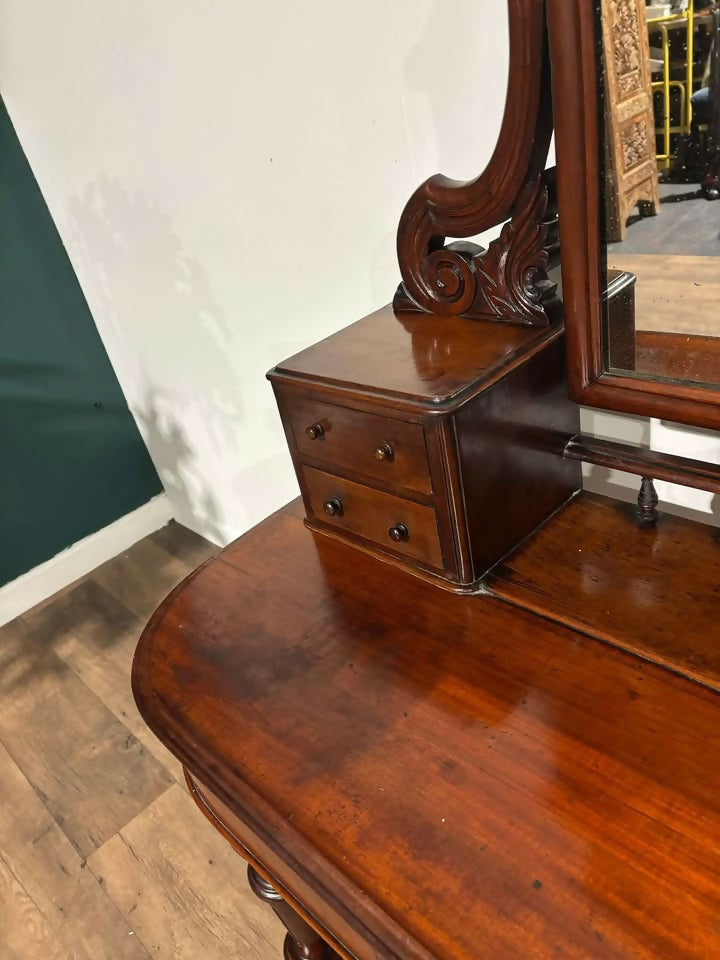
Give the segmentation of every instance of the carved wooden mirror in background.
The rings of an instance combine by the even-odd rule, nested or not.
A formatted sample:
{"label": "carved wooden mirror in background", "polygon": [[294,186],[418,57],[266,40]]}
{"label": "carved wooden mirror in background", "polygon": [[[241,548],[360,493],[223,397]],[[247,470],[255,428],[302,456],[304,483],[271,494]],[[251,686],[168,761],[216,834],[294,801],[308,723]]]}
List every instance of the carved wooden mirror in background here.
{"label": "carved wooden mirror in background", "polygon": [[718,198],[720,110],[720,5],[713,0],[686,0],[650,6],[643,0],[547,0],[552,64],[565,313],[570,362],[570,386],[574,399],[586,404],[707,426],[720,425],[720,205],[711,201]]}

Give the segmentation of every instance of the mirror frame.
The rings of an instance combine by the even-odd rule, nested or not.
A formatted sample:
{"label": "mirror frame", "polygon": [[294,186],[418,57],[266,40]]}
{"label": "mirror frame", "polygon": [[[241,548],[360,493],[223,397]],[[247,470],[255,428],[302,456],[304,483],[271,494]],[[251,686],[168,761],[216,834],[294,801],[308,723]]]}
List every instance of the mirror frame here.
{"label": "mirror frame", "polygon": [[579,404],[631,414],[660,418],[705,428],[720,428],[720,390],[606,372],[603,367],[601,276],[603,262],[600,229],[601,222],[599,101],[597,80],[599,51],[596,13],[600,0],[546,0],[552,76],[562,279],[568,362],[569,396]]}

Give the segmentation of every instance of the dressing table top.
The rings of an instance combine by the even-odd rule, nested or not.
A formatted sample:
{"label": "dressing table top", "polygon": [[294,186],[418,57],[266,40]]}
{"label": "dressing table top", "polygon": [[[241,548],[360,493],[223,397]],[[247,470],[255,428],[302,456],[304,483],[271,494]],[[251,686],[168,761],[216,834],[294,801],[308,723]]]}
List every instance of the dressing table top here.
{"label": "dressing table top", "polygon": [[655,526],[638,531],[634,523],[635,506],[587,492],[568,505],[493,570],[488,582],[493,594],[605,640],[720,691],[720,591],[717,574],[720,557],[720,530],[711,526],[663,513]]}
{"label": "dressing table top", "polygon": [[[497,598],[453,595],[337,541],[309,533],[302,525],[302,509],[295,503],[262,523],[183,583],[155,614],[138,647],[132,682],[145,720],[187,767],[197,785],[218,797],[233,824],[232,841],[260,863],[281,892],[300,901],[315,924],[345,955],[456,960],[536,960],[562,957],[598,960],[708,960],[720,945],[720,733],[717,695],[707,688]],[[655,614],[651,595],[644,614],[649,623]]]}
{"label": "dressing table top", "polygon": [[396,313],[391,305],[387,305],[281,363],[269,374],[351,391],[359,390],[410,404],[444,404],[472,393],[474,388],[487,387],[493,380],[510,373],[516,363],[562,335],[562,326],[535,327],[455,316],[438,318],[426,313]]}

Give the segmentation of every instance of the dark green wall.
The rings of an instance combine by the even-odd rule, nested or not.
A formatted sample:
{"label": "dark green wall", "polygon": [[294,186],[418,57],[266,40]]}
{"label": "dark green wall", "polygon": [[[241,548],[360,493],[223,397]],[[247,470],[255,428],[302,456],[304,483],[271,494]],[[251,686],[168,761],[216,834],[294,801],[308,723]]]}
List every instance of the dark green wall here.
{"label": "dark green wall", "polygon": [[57,231],[3,105],[0,100],[0,584],[4,584],[149,500],[163,489],[135,425]]}

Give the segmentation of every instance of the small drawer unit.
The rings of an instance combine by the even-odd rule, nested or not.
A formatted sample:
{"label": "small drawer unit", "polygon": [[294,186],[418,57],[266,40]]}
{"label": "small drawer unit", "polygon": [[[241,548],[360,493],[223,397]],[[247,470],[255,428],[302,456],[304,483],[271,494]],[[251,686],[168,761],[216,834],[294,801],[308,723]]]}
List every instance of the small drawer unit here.
{"label": "small drawer unit", "polygon": [[543,329],[455,317],[439,318],[421,314],[396,314],[388,306],[275,367],[269,372],[303,498],[307,525],[316,532],[339,538],[451,590],[474,591],[490,568],[572,496],[581,487],[579,463],[562,459],[566,441],[579,430],[578,408],[566,396],[563,331],[559,327]]}

